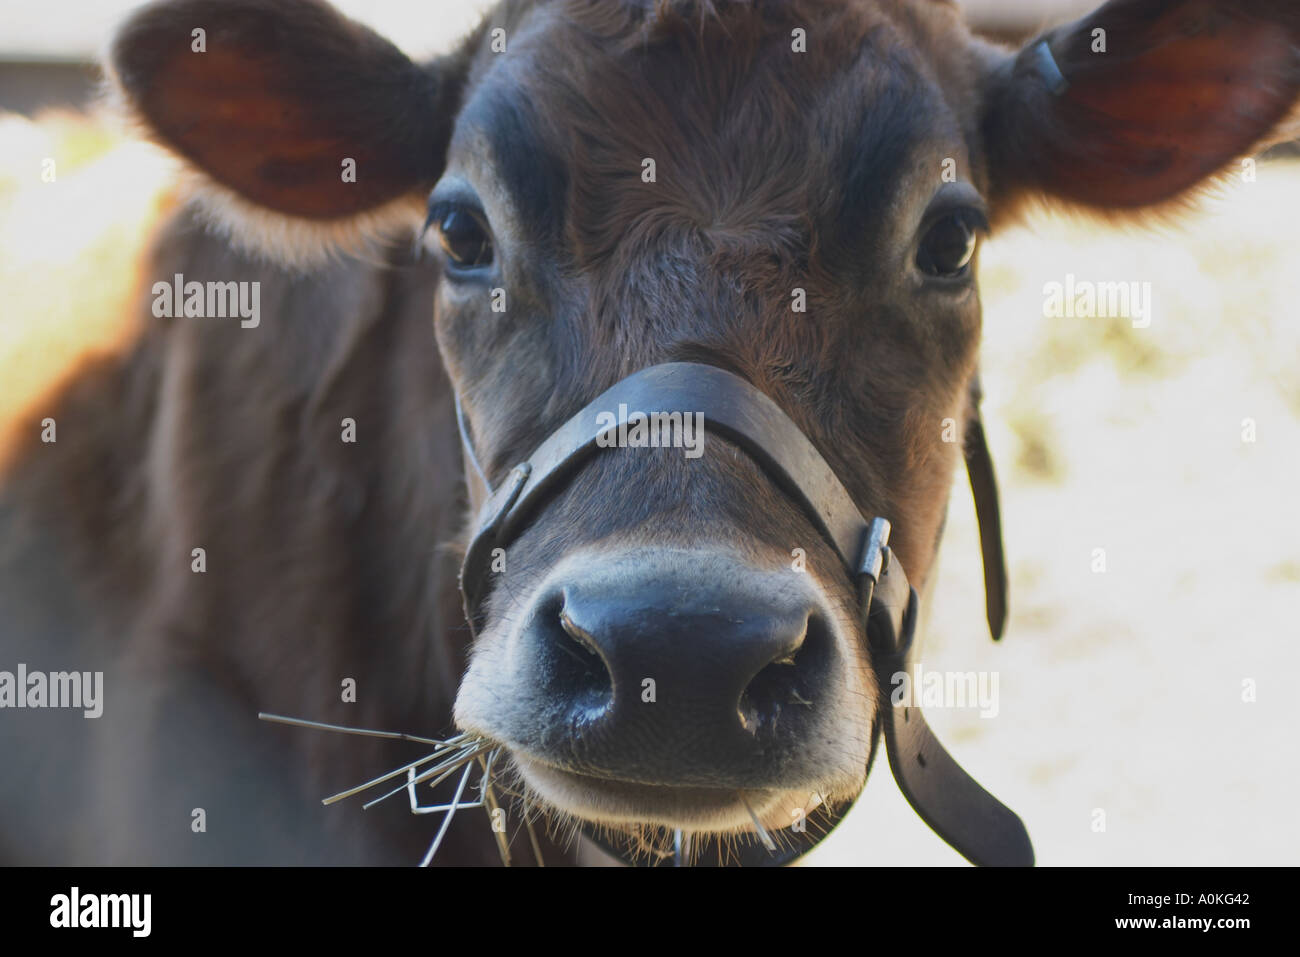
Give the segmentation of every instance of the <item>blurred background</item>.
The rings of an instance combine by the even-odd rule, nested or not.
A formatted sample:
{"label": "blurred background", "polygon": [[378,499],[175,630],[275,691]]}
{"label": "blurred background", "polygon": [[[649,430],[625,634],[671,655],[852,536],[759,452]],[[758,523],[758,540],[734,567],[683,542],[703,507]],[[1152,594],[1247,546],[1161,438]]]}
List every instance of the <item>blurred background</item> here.
{"label": "blurred background", "polygon": [[[1044,213],[995,237],[983,246],[985,423],[1001,480],[1012,615],[1000,646],[986,637],[977,533],[965,479],[957,479],[922,659],[925,669],[999,673],[999,714],[986,720],[974,709],[928,710],[930,723],[964,767],[1027,821],[1042,864],[1292,864],[1300,851],[1296,814],[1300,655],[1300,253],[1290,230],[1300,206],[1300,160],[1280,148],[1259,160],[1253,181],[1237,174],[1179,219],[1137,229],[1098,225]],[[156,216],[175,202],[174,165],[160,152],[126,138],[112,123],[79,119],[98,82],[94,58],[132,2],[121,0],[0,1],[0,459],[7,423],[85,358],[126,342],[124,297],[132,263]],[[856,808],[808,864],[962,864],[911,812],[880,763]],[[340,8],[380,30],[413,56],[438,52],[473,24],[484,3],[455,0],[335,0]],[[1043,286],[1078,279],[1151,283],[1150,327],[1136,329],[1129,318],[1045,318]],[[1090,0],[968,0],[963,5],[976,29],[1012,42],[1092,8]],[[41,162],[58,155],[60,190],[41,189]],[[1104,549],[1105,571],[1095,571],[1097,549]]]}

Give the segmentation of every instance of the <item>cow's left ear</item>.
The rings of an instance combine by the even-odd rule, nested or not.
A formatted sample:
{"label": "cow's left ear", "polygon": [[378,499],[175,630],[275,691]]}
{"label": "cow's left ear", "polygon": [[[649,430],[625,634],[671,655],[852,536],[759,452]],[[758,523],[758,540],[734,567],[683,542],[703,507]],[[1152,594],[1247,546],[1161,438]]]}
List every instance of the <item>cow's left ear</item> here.
{"label": "cow's left ear", "polygon": [[310,221],[337,221],[372,211],[401,196],[429,186],[439,177],[464,75],[464,57],[454,57],[428,68],[417,66],[388,41],[317,0],[171,0],[144,7],[123,26],[112,45],[109,66],[120,89],[153,136],[218,183],[259,207]]}
{"label": "cow's left ear", "polygon": [[1145,207],[1173,200],[1270,139],[1300,99],[1300,4],[1293,0],[1112,0],[1084,19],[1052,31],[1010,56],[989,54],[982,125],[995,204],[1034,194],[1107,210]]}

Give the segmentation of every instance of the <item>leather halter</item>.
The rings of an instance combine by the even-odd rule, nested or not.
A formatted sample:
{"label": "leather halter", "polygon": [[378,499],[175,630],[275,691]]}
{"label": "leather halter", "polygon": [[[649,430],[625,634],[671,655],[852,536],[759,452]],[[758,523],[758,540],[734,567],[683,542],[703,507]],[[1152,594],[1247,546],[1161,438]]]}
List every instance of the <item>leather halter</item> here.
{"label": "leather halter", "polygon": [[[836,551],[855,584],[881,695],[868,769],[881,735],[896,782],[916,813],[971,863],[985,865],[1033,865],[1033,849],[1021,820],[964,772],[935,738],[918,707],[891,702],[892,675],[912,670],[918,598],[889,547],[890,523],[882,517],[864,518],[834,471],[801,430],[770,398],[741,378],[713,365],[671,362],[642,369],[615,384],[563,424],[493,490],[477,461],[457,396],[457,415],[467,459],[487,494],[460,572],[465,615],[474,635],[490,585],[492,552],[510,545],[530,516],[591,458],[611,431],[610,412],[621,407],[646,414],[703,412],[708,433],[728,441],[750,456],[785,494],[795,501]],[[977,505],[985,570],[989,623],[995,640],[1000,636],[1005,614],[1006,589],[995,481],[978,416],[967,433],[966,458]],[[786,851],[763,857],[743,852],[742,862],[780,864],[798,857],[825,836],[781,832]],[[851,802],[839,810],[832,827],[846,814]]]}

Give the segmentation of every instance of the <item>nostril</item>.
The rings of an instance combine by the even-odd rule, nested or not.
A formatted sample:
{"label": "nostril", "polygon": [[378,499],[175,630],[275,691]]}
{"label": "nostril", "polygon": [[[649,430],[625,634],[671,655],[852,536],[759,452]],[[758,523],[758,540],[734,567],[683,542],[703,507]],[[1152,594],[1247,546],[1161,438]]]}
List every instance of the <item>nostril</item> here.
{"label": "nostril", "polygon": [[823,687],[831,655],[831,641],[828,627],[820,616],[813,614],[807,619],[803,633],[790,649],[765,666],[751,681],[741,696],[738,707],[739,719],[742,727],[751,734],[775,734],[782,724],[799,723],[816,705],[816,690]]}
{"label": "nostril", "polygon": [[545,635],[550,668],[546,669],[558,699],[572,702],[572,715],[576,724],[597,720],[606,712],[612,701],[612,679],[593,637],[576,622],[567,608],[567,595],[560,592],[542,604],[538,611],[539,630]]}
{"label": "nostril", "polygon": [[587,654],[599,660],[599,653],[594,640],[591,635],[574,622],[567,608],[562,606],[559,615],[561,626],[567,635]]}

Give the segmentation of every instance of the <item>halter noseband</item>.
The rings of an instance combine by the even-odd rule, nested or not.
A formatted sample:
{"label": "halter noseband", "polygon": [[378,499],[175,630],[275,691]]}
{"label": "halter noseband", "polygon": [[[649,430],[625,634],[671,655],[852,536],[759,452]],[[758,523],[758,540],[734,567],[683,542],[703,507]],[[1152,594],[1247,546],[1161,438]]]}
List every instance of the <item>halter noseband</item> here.
{"label": "halter noseband", "polygon": [[[864,518],[829,464],[799,428],[769,397],[741,378],[718,367],[696,363],[667,363],[646,368],[622,379],[558,428],[494,490],[478,463],[457,396],[456,411],[467,460],[487,495],[462,566],[460,581],[466,619],[477,636],[482,605],[489,591],[493,550],[507,547],[539,505],[548,499],[601,448],[601,440],[620,424],[609,425],[610,410],[630,409],[647,414],[702,412],[709,431],[743,450],[788,497],[797,502],[839,556],[857,587],[860,612],[871,649],[881,695],[868,769],[881,735],[897,785],[918,815],[963,856],[979,865],[1033,865],[1034,857],[1028,833],[1017,816],[986,791],[957,764],[931,732],[919,707],[891,702],[891,675],[911,671],[918,600],[897,558],[889,548],[890,523],[882,517]],[[1000,637],[1007,602],[995,481],[978,416],[967,433],[966,459],[976,500],[984,561],[989,623],[995,640]],[[742,862],[781,864],[800,856],[825,835],[791,834],[784,852],[771,855],[755,847],[741,852]],[[832,827],[848,812],[851,801],[837,812]],[[618,852],[593,836],[587,835],[618,856]]]}

